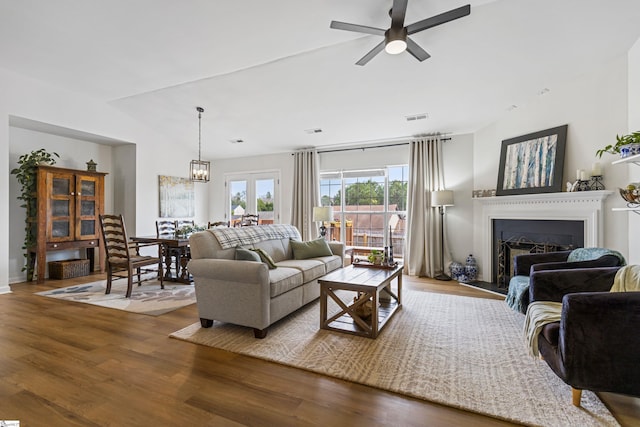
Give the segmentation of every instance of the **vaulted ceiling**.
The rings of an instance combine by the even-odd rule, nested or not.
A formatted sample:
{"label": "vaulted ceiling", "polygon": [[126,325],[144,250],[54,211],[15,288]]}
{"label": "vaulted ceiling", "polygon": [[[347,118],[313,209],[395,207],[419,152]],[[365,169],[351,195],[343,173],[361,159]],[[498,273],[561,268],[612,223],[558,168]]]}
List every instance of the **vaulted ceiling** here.
{"label": "vaulted ceiling", "polygon": [[[236,0],[227,2],[207,0],[0,0],[0,67],[106,102],[181,144],[197,144],[198,127],[196,105],[204,108],[202,127],[203,158],[210,159],[288,151],[307,146],[324,146],[388,140],[435,132],[455,134],[473,132],[509,113],[512,105],[523,106],[544,91],[554,89],[625,53],[640,36],[640,1],[629,0],[408,0],[407,24],[471,3],[471,15],[411,36],[432,57],[420,63],[406,52],[398,55],[379,54],[363,68],[354,63],[382,40],[377,36],[329,29],[331,19],[382,28],[390,26],[388,11],[393,0]],[[427,113],[427,119],[407,121],[406,116]]]}

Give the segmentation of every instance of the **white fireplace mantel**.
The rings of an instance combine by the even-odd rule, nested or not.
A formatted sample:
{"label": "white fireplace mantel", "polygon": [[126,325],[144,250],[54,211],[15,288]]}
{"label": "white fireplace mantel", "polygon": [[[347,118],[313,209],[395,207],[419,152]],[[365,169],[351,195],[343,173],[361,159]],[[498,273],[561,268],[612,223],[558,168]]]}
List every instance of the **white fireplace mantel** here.
{"label": "white fireplace mantel", "polygon": [[477,198],[472,199],[482,205],[481,219],[482,229],[482,243],[483,253],[489,255],[482,257],[482,268],[484,280],[489,280],[493,277],[491,256],[492,250],[492,228],[494,219],[550,220],[560,220],[583,221],[584,227],[584,247],[599,247],[603,241],[603,207],[604,201],[614,191],[596,191],[548,193]]}

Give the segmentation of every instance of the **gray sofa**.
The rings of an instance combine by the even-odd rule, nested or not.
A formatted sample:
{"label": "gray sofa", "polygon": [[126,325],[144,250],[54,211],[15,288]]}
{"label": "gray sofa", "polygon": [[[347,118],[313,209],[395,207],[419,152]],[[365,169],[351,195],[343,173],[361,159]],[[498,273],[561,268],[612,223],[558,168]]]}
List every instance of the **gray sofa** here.
{"label": "gray sofa", "polygon": [[[328,242],[331,255],[295,260],[291,240],[301,241],[298,229],[290,225],[275,224],[235,228],[215,228],[193,234],[189,237],[191,256],[188,269],[193,277],[200,320],[203,327],[211,327],[214,320],[254,328],[255,338],[265,338],[268,326],[319,297],[319,287],[317,279],[329,272],[342,267],[344,258],[344,244],[339,242]],[[258,248],[266,252],[273,260],[277,268],[271,270],[266,262],[236,260],[236,248]],[[296,247],[298,258],[301,252],[299,243]]]}

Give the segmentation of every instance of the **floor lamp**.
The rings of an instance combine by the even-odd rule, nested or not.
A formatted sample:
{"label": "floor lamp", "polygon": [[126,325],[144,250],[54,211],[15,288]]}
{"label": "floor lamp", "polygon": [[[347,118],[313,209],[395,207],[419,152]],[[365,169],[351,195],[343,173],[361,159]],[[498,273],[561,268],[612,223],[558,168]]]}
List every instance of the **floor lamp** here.
{"label": "floor lamp", "polygon": [[441,242],[441,249],[440,253],[441,263],[441,273],[435,276],[434,279],[445,281],[451,280],[451,277],[445,274],[444,265],[444,224],[445,206],[454,206],[453,197],[453,191],[449,190],[439,190],[431,192],[431,203],[433,207],[438,207],[441,218],[440,226]]}
{"label": "floor lamp", "polygon": [[320,236],[325,239],[326,232],[326,228],[324,224],[325,221],[332,221],[332,206],[323,206],[319,207],[313,207],[313,222],[321,222],[320,231]]}

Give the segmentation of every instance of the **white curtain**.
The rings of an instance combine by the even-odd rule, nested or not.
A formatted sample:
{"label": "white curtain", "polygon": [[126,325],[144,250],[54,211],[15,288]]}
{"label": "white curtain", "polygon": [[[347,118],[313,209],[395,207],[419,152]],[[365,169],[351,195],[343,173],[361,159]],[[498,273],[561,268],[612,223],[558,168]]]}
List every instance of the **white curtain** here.
{"label": "white curtain", "polygon": [[405,257],[404,262],[404,273],[411,275],[433,277],[440,272],[441,260],[440,226],[441,218],[438,209],[431,207],[431,191],[444,189],[444,185],[442,161],[442,149],[440,137],[436,135],[410,141],[410,149],[408,193],[408,218]]}
{"label": "white curtain", "polygon": [[292,225],[296,226],[300,232],[303,240],[310,240],[318,237],[318,230],[315,223],[312,221],[313,209],[314,206],[320,206],[319,185],[318,155],[316,149],[298,151],[294,153],[294,179],[292,203],[291,220]]}

